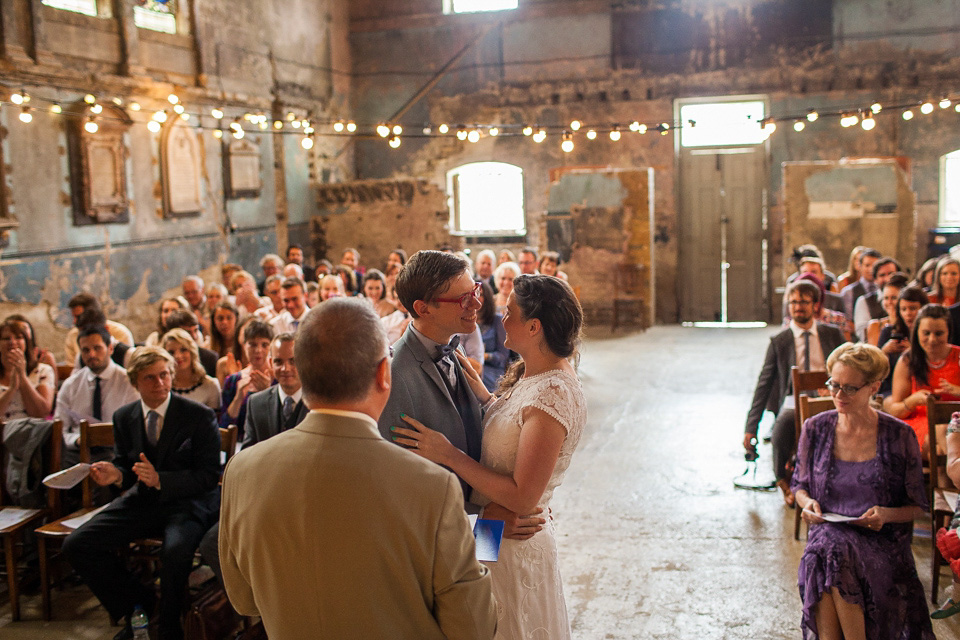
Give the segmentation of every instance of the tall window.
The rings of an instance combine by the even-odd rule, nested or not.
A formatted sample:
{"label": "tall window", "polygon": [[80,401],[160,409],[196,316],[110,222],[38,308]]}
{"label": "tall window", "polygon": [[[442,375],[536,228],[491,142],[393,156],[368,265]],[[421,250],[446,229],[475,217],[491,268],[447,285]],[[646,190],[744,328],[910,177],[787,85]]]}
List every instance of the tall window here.
{"label": "tall window", "polygon": [[681,124],[681,146],[686,147],[696,147],[761,144],[767,137],[760,125],[765,117],[765,105],[762,100],[739,102],[693,103],[681,105],[679,115]]}
{"label": "tall window", "polygon": [[464,235],[493,236],[498,235],[522,235],[526,234],[524,208],[523,175],[520,167],[498,162],[479,162],[463,165],[448,172],[448,193],[450,197],[451,227],[455,232]]}
{"label": "tall window", "polygon": [[443,8],[444,14],[451,14],[477,12],[510,10],[518,8],[518,0],[443,0]]}
{"label": "tall window", "polygon": [[960,226],[960,150],[956,150],[941,157],[940,184],[940,223],[946,226]]}
{"label": "tall window", "polygon": [[98,13],[96,0],[42,0],[42,4],[58,9],[61,9],[96,17]]}
{"label": "tall window", "polygon": [[137,0],[134,9],[134,21],[137,27],[145,29],[173,34],[177,33],[176,16],[176,0]]}

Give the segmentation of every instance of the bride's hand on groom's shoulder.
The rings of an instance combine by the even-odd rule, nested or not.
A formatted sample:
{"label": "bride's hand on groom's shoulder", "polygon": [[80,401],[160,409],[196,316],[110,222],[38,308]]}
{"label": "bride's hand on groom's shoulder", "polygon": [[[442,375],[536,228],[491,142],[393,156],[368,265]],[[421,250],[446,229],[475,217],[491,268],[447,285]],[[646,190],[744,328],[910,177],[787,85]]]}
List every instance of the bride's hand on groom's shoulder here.
{"label": "bride's hand on groom's shoulder", "polygon": [[521,516],[501,505],[491,502],[483,508],[482,517],[486,519],[500,520],[505,523],[503,537],[515,540],[527,540],[541,530],[546,522],[545,518],[541,517],[543,509],[538,507],[533,514]]}
{"label": "bride's hand on groom's shoulder", "polygon": [[429,428],[419,421],[402,413],[400,418],[408,424],[409,428],[397,426],[391,427],[394,441],[406,447],[415,453],[431,461],[449,466],[451,456],[456,450],[444,435]]}
{"label": "bride's hand on groom's shoulder", "polygon": [[456,351],[456,355],[460,363],[469,384],[474,394],[483,405],[491,394],[484,385],[481,376],[471,364],[469,360],[463,353]]}

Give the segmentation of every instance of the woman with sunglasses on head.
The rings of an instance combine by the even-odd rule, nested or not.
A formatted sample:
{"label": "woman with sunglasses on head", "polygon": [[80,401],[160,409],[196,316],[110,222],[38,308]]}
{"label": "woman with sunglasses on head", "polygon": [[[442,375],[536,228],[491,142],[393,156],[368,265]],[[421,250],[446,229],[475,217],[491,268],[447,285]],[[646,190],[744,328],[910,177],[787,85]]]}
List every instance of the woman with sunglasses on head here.
{"label": "woman with sunglasses on head", "polygon": [[[909,424],[916,434],[921,451],[926,452],[926,439],[928,430],[926,404],[930,394],[936,394],[940,400],[960,401],[960,347],[950,344],[950,315],[948,310],[940,304],[928,304],[922,308],[916,317],[910,339],[910,348],[902,354],[894,369],[892,392],[884,401],[883,406],[885,411]],[[942,436],[937,442],[943,442]]]}
{"label": "woman with sunglasses on head", "polygon": [[[886,355],[873,345],[845,343],[827,358],[828,383],[836,410],[821,413],[805,421],[799,442],[792,486],[803,519],[810,525],[808,541],[798,571],[802,611],[802,630],[804,639],[895,640],[934,638],[910,545],[914,518],[923,517],[928,503],[919,446],[908,424],[872,408],[870,402],[890,368]],[[844,522],[835,522],[830,513],[854,519]]]}

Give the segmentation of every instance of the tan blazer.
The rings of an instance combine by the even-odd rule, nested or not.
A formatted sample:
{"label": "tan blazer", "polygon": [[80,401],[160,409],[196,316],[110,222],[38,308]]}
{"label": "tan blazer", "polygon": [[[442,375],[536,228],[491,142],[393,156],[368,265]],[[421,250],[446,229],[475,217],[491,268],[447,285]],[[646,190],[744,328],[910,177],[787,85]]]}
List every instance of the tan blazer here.
{"label": "tan blazer", "polygon": [[231,602],[242,615],[261,615],[270,640],[314,638],[469,639],[494,637],[496,616],[488,570],[475,559],[474,541],[465,512],[460,485],[453,474],[381,438],[374,421],[313,411],[298,426],[236,454],[224,474],[219,543],[223,579]]}

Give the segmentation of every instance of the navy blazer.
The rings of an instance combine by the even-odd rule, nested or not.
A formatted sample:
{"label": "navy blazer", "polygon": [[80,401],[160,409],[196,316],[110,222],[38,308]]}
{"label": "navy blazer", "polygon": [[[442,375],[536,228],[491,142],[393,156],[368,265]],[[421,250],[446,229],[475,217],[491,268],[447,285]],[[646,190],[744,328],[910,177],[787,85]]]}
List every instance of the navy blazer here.
{"label": "navy blazer", "polygon": [[[113,425],[115,444],[115,458],[113,462],[122,474],[122,489],[134,489],[121,499],[142,503],[181,503],[183,507],[204,520],[219,509],[220,437],[215,414],[210,408],[172,393],[155,451],[151,454],[148,450],[141,402],[137,401],[123,406],[113,414]],[[149,488],[139,482],[131,467],[139,460],[140,453],[145,453],[158,472],[160,480],[160,490]]]}
{"label": "navy blazer", "polygon": [[[275,384],[268,389],[251,394],[248,398],[244,430],[244,436],[241,447],[243,449],[274,436],[281,432],[281,408],[278,385]],[[309,411],[301,399],[294,408],[295,421],[294,425],[298,424],[305,418]]]}
{"label": "navy blazer", "polygon": [[[765,410],[771,410],[775,415],[779,414],[785,398],[792,394],[792,382],[791,369],[796,362],[796,351],[792,330],[788,327],[771,338],[766,354],[764,364],[758,379],[750,409],[748,413],[745,430],[746,433],[756,434],[759,423]],[[835,327],[817,322],[816,329],[825,360],[832,351],[845,342],[843,333]]]}

